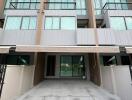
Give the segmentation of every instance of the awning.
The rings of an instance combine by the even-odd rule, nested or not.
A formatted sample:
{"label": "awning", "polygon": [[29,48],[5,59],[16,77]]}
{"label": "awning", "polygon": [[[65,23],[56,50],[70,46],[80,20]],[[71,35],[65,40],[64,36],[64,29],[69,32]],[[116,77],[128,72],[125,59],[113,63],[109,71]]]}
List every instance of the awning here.
{"label": "awning", "polygon": [[132,47],[125,47],[126,49],[126,53],[130,54],[131,52],[132,54]]}
{"label": "awning", "polygon": [[0,54],[4,54],[9,53],[9,51],[10,47],[8,46],[0,46]]}
{"label": "awning", "polygon": [[118,46],[52,46],[48,47],[36,46],[16,46],[16,52],[61,52],[59,53],[64,52],[69,52],[73,53],[71,52],[78,53],[119,53],[120,51]]}

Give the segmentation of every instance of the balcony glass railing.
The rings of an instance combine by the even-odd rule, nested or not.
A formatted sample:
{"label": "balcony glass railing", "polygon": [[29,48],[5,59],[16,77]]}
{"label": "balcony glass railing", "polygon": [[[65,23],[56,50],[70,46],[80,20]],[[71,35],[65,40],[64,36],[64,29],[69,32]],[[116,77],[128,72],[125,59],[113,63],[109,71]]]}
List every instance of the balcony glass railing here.
{"label": "balcony glass railing", "polygon": [[102,11],[102,13],[104,13],[108,10],[132,10],[132,3],[106,3],[103,8]]}
{"label": "balcony glass railing", "polygon": [[[77,15],[87,15],[87,10],[85,6],[83,7],[77,6],[76,2],[45,2],[44,5],[44,9],[47,10],[76,10],[77,11]],[[9,7],[5,8],[6,11],[8,9],[13,10],[35,10],[39,9],[40,2],[10,2],[10,3]]]}
{"label": "balcony glass railing", "polygon": [[15,9],[20,10],[21,9],[23,10],[28,9],[26,10],[30,9],[34,9],[32,10],[39,9],[39,6],[40,2],[10,2],[9,8],[5,8],[8,9]]}
{"label": "balcony glass railing", "polygon": [[45,3],[44,8],[44,9],[49,10],[72,10],[76,9],[76,3],[74,2],[45,2],[44,5]]}

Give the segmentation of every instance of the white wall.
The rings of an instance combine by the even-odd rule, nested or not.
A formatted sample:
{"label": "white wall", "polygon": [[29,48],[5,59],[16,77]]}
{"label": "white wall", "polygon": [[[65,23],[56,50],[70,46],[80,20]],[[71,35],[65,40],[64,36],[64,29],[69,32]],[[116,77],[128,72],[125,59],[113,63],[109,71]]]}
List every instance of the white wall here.
{"label": "white wall", "polygon": [[78,29],[77,28],[76,35],[77,33],[76,38],[77,45],[95,45],[95,36],[94,29],[90,28],[92,29],[88,28],[90,29],[85,29],[83,28],[81,29],[82,28]]}
{"label": "white wall", "polygon": [[121,99],[122,100],[132,100],[132,82],[130,74],[129,66],[125,66],[119,65],[121,66],[103,66],[101,67],[102,81],[102,87],[112,93],[118,95]]}
{"label": "white wall", "polygon": [[76,41],[75,43],[76,38],[76,34],[75,30],[43,30],[42,32],[41,41],[41,45],[44,46],[52,46],[55,45],[53,46],[62,45],[76,45]]}
{"label": "white wall", "polygon": [[36,30],[1,30],[0,33],[0,45],[34,45],[35,43],[35,36]]}
{"label": "white wall", "polygon": [[26,92],[33,87],[33,83],[34,69],[36,67],[32,66],[7,66],[6,74],[5,75],[5,79],[4,83],[5,83],[3,86],[2,97],[1,95],[1,100],[13,100],[19,96]]}

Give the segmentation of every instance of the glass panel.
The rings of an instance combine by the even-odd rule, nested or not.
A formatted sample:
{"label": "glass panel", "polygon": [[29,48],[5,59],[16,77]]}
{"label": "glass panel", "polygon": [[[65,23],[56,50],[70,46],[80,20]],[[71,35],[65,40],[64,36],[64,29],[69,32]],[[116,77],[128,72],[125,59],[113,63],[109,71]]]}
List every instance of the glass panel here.
{"label": "glass panel", "polygon": [[122,17],[110,17],[110,24],[111,28],[119,30],[125,30],[126,29],[125,24],[124,18]]}
{"label": "glass panel", "polygon": [[70,56],[61,56],[61,68],[60,75],[63,76],[72,76],[72,57]]}
{"label": "glass panel", "polygon": [[[86,11],[84,13],[84,10],[86,10],[86,2],[85,0],[76,0],[76,4],[77,14],[80,15],[84,15],[85,14],[86,16]],[[83,11],[82,12],[82,10],[83,10]]]}
{"label": "glass panel", "polygon": [[61,29],[69,29],[74,30],[75,28],[75,17],[62,17],[61,20]]}
{"label": "glass panel", "polygon": [[52,29],[59,29],[59,17],[53,17],[53,24]]}
{"label": "glass panel", "polygon": [[21,29],[29,29],[29,25],[30,17],[23,17],[22,25]]}
{"label": "glass panel", "polygon": [[127,29],[132,29],[132,17],[127,17],[125,18]]}
{"label": "glass panel", "polygon": [[73,56],[72,62],[73,70],[73,76],[81,76],[85,75],[85,71],[84,62],[84,57],[82,56]]}
{"label": "glass panel", "polygon": [[30,17],[30,22],[29,29],[36,29],[36,27],[37,21],[35,20],[37,20],[36,17]]}
{"label": "glass panel", "polygon": [[12,0],[6,0],[6,4],[5,8],[9,8],[10,4],[10,1]]}
{"label": "glass panel", "polygon": [[20,29],[21,21],[22,18],[20,17],[8,17],[7,20],[6,24],[5,29]]}
{"label": "glass panel", "polygon": [[45,22],[45,29],[52,29],[52,17],[46,17]]}

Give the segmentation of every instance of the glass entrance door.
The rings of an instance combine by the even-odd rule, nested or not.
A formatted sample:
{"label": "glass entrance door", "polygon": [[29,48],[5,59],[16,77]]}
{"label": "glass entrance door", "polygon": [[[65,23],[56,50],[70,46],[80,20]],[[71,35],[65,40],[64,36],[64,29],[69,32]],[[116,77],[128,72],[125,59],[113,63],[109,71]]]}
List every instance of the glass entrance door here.
{"label": "glass entrance door", "polygon": [[61,64],[60,68],[61,66],[60,71],[60,76],[65,77],[81,77],[85,75],[85,70],[84,61],[84,57],[82,56],[69,56],[65,55],[67,56],[61,56],[61,57],[60,61],[61,59],[60,64],[61,62],[60,66]]}

